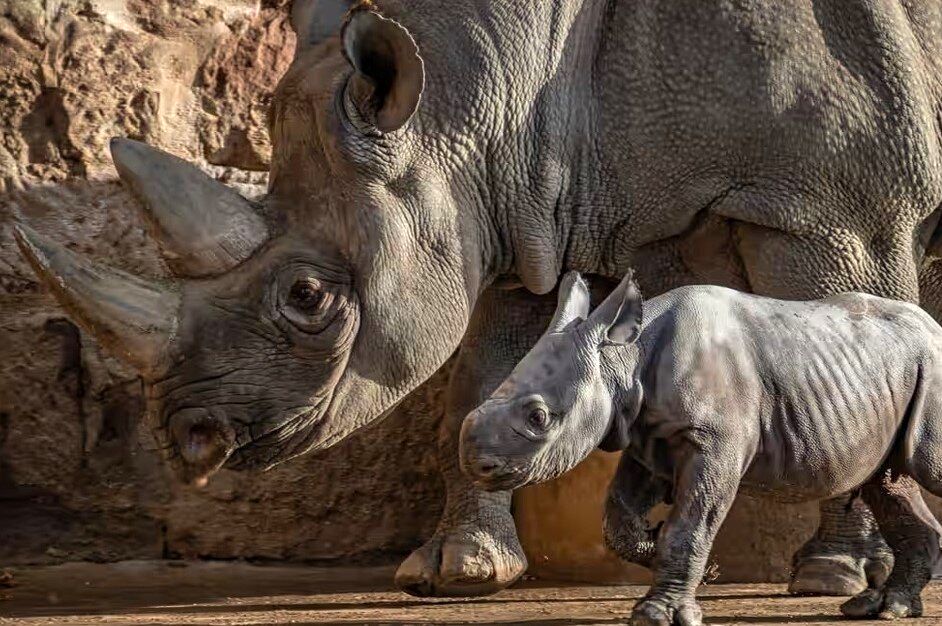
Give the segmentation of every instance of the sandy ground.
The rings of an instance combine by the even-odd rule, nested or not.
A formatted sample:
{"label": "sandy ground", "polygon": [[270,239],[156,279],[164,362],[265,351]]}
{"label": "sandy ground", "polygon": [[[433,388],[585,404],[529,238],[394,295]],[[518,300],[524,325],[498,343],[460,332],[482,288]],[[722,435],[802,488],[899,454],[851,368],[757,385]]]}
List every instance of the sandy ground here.
{"label": "sandy ground", "polygon": [[[15,587],[0,588],[0,624],[179,625],[183,624],[279,626],[285,624],[521,624],[542,625],[624,624],[634,600],[644,592],[643,586],[587,586],[532,580],[489,598],[419,600],[391,589],[392,568],[328,568],[259,566],[237,563],[127,562],[107,565],[69,564],[53,567],[13,569]],[[704,587],[699,595],[710,624],[823,624],[843,621],[837,610],[839,598],[796,598],[785,595],[783,585],[720,585]],[[942,623],[942,584],[936,583],[924,592],[927,617],[906,621],[907,626]],[[867,621],[854,624],[877,624]]]}

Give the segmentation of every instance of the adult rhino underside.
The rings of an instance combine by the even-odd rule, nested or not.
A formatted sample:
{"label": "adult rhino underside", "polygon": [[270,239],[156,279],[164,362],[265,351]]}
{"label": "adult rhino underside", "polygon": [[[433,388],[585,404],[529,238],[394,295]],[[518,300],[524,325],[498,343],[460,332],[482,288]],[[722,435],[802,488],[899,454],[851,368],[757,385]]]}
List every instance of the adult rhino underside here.
{"label": "adult rhino underside", "polygon": [[[198,482],[218,468],[265,468],[310,450],[324,449],[382,415],[441,366],[460,345],[439,445],[448,498],[437,533],[402,564],[396,582],[410,593],[436,595],[490,593],[516,580],[526,566],[509,510],[511,493],[480,493],[457,471],[457,428],[466,412],[483,400],[539,336],[554,308],[553,290],[561,273],[570,270],[616,278],[635,265],[644,291],[653,294],[684,284],[710,282],[782,298],[811,299],[850,289],[917,302],[917,265],[939,245],[934,236],[942,190],[939,129],[942,65],[942,7],[935,1],[806,0],[789,3],[716,0],[576,0],[386,1],[356,6],[325,0],[297,4],[292,11],[300,47],[274,98],[270,128],[274,148],[268,196],[254,205],[180,160],[132,141],[117,140],[112,151],[121,177],[138,193],[176,280],[162,285],[94,264],[24,228],[18,234],[21,248],[67,310],[107,347],[142,370],[152,420],[181,478]],[[851,593],[886,574],[888,554],[867,512],[840,499],[824,506],[820,531],[800,553],[794,590]]]}

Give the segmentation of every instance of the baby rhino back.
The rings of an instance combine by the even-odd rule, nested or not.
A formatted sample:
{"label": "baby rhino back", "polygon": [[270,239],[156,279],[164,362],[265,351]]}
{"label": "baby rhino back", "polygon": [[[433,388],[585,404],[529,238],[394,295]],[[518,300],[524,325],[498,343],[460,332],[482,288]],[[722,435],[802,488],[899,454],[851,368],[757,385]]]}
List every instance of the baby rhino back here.
{"label": "baby rhino back", "polygon": [[880,468],[895,443],[899,430],[912,422],[913,412],[925,413],[927,406],[915,403],[929,376],[937,381],[942,347],[942,330],[929,315],[914,305],[861,294],[843,294],[816,301],[802,302],[774,300],[719,288],[697,288],[676,304],[675,339],[671,347],[675,389],[680,389],[681,402],[671,409],[687,414],[685,418],[739,439],[743,449],[743,486],[791,500],[817,499],[854,489]]}
{"label": "baby rhino back", "polygon": [[938,357],[942,343],[942,329],[923,311],[914,305],[861,294],[842,294],[819,301],[793,304],[794,314],[775,317],[756,337],[755,345],[766,387],[766,402],[760,417],[760,443],[763,454],[757,456],[748,478],[762,486],[777,476],[792,490],[791,497],[820,497],[834,495],[856,487],[878,471],[891,451],[901,430],[911,422],[916,399],[924,388],[925,370],[936,370],[942,362]]}

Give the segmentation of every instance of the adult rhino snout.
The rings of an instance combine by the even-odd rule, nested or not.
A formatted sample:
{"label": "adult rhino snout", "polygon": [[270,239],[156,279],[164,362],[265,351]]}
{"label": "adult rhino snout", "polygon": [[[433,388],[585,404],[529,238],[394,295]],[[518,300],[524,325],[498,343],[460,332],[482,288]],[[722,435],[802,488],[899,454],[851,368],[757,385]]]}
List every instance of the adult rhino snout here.
{"label": "adult rhino snout", "polygon": [[183,480],[197,486],[205,485],[210,475],[222,466],[235,449],[235,432],[225,419],[212,416],[204,409],[186,409],[175,414],[171,417],[169,426],[173,445],[176,449],[182,462],[181,472]]}

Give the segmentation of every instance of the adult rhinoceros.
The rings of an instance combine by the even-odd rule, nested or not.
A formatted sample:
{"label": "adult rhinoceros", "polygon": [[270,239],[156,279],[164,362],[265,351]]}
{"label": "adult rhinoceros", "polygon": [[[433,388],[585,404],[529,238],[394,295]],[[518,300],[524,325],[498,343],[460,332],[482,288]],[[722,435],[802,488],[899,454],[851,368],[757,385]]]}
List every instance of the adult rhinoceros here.
{"label": "adult rhinoceros", "polygon": [[[850,289],[917,301],[917,265],[931,248],[941,195],[942,7],[933,0],[634,0],[413,0],[378,0],[351,8],[340,0],[314,0],[292,9],[300,50],[276,92],[271,117],[273,156],[268,197],[256,206],[172,156],[124,139],[112,144],[119,173],[141,197],[176,281],[156,284],[95,264],[23,228],[19,244],[67,310],[107,347],[139,368],[147,384],[150,411],[182,477],[198,481],[219,467],[262,468],[333,444],[381,415],[433,373],[460,346],[440,446],[448,499],[438,532],[403,563],[396,580],[416,595],[492,593],[517,578],[526,566],[509,512],[510,494],[477,492],[456,470],[456,426],[538,337],[554,307],[550,293],[566,269],[615,278],[634,265],[648,294],[695,281],[724,284],[779,298],[812,298]],[[843,501],[824,506],[821,530],[800,555],[797,589],[845,591],[885,572],[887,553],[871,520]]]}

